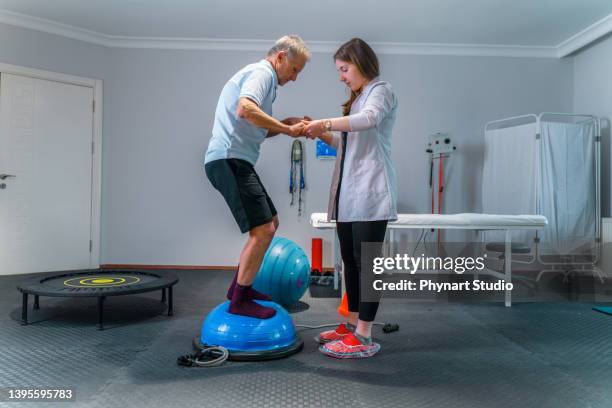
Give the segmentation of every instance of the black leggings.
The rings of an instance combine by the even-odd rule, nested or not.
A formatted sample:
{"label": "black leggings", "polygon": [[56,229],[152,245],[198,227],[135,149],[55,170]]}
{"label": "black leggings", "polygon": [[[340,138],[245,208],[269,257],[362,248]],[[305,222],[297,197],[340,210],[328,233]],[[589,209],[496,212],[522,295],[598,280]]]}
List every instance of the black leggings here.
{"label": "black leggings", "polygon": [[[359,319],[363,321],[370,322],[374,320],[379,306],[379,301],[373,302],[362,302],[360,294],[361,276],[360,272],[361,268],[361,244],[364,242],[373,242],[380,243],[381,250],[385,236],[387,224],[387,219],[382,221],[346,222],[337,222],[337,230],[342,258],[344,263],[344,276],[349,312],[359,312]],[[371,271],[367,271],[364,273],[371,273]]]}

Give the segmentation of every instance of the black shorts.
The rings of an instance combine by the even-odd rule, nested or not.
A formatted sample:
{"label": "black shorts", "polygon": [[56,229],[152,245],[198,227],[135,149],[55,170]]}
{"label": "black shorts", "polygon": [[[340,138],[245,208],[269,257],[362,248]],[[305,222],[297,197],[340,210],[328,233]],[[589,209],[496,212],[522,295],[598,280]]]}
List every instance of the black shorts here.
{"label": "black shorts", "polygon": [[239,159],[221,159],[206,163],[205,168],[206,175],[214,187],[221,193],[229,207],[242,233],[249,231],[255,227],[271,222],[277,211],[253,167],[249,162]]}

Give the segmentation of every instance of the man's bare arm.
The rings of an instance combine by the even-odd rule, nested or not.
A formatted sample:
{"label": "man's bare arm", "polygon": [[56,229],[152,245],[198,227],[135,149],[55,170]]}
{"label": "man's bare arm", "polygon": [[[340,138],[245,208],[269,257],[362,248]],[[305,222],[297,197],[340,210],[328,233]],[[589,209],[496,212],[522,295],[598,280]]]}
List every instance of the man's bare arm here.
{"label": "man's bare arm", "polygon": [[305,124],[299,123],[292,125],[287,125],[267,114],[253,101],[250,99],[242,96],[239,100],[236,111],[237,115],[242,119],[246,120],[253,125],[257,127],[267,129],[268,133],[267,137],[282,133],[292,136],[299,136],[302,132]]}

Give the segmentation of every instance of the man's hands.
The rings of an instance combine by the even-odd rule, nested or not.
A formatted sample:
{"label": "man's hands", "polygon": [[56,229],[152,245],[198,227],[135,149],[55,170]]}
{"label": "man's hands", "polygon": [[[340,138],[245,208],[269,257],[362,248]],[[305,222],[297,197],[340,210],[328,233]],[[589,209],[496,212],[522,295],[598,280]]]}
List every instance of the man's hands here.
{"label": "man's hands", "polygon": [[281,122],[288,127],[283,133],[295,138],[303,136],[309,139],[313,139],[320,138],[326,134],[325,123],[324,125],[325,120],[313,120],[310,116],[305,116],[301,118],[297,117],[291,117],[281,120]]}
{"label": "man's hands", "polygon": [[308,121],[312,121],[312,120],[309,116],[305,116],[301,118],[299,117],[289,117],[285,119],[281,120],[282,123],[287,125],[290,126],[303,122]]}
{"label": "man's hands", "polygon": [[305,132],[306,127],[312,120],[309,116],[304,116],[303,118],[291,117],[281,120],[282,123],[289,127],[285,133],[292,137],[297,137],[304,136],[310,138]]}
{"label": "man's hands", "polygon": [[290,136],[296,138],[304,135],[305,124],[301,122],[300,122],[293,125],[289,126],[287,133]]}
{"label": "man's hands", "polygon": [[[305,116],[302,118],[290,117],[279,121],[287,127],[281,132],[293,137],[298,137],[303,136],[308,139],[314,139],[318,138],[331,146],[336,146],[336,141],[333,134],[325,129],[325,125],[326,119],[313,120],[310,116]],[[348,119],[347,123],[341,126],[348,127]],[[275,133],[268,136],[272,136],[278,134],[276,131]]]}
{"label": "man's hands", "polygon": [[315,139],[316,137],[320,137],[325,131],[324,121],[322,120],[315,120],[309,122],[304,130],[304,132],[308,138]]}

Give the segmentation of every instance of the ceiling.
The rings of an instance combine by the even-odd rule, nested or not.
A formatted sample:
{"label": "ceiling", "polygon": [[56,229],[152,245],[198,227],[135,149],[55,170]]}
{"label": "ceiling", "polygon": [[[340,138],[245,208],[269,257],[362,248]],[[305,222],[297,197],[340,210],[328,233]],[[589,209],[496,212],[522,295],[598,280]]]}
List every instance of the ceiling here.
{"label": "ceiling", "polygon": [[279,0],[18,0],[0,0],[0,11],[14,18],[27,16],[48,20],[109,37],[128,37],[164,39],[251,40],[271,40],[288,33],[297,33],[307,41],[338,42],[357,36],[376,43],[512,46],[529,47],[558,47],[578,33],[606,19],[606,34],[612,22],[612,0],[317,0],[303,1]]}

